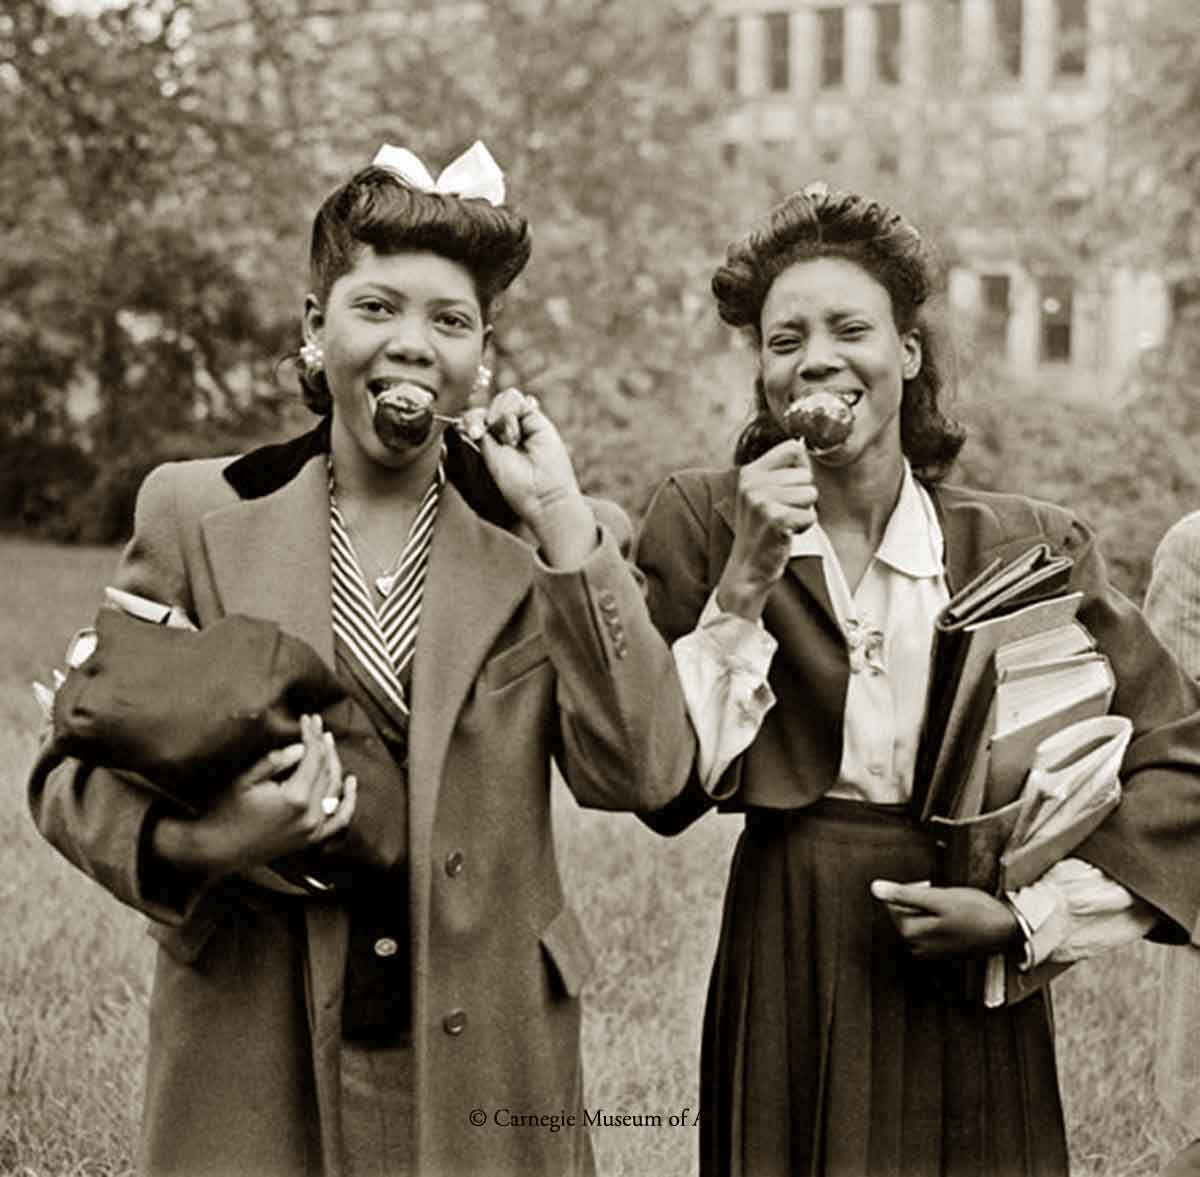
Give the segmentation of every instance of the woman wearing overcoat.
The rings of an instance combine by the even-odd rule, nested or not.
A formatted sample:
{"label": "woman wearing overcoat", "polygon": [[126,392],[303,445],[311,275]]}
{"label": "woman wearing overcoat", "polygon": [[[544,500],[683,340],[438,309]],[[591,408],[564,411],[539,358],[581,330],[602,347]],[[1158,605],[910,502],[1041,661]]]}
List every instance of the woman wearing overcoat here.
{"label": "woman wearing overcoat", "polygon": [[[638,583],[620,550],[630,531],[620,510],[581,498],[563,443],[535,400],[512,389],[474,410],[494,300],[522,268],[530,250],[525,220],[504,206],[504,181],[484,149],[474,148],[435,182],[410,152],[389,149],[330,196],[316,218],[304,325],[303,386],[321,421],[310,434],[236,458],[172,463],[151,472],[138,495],[135,529],[114,582],[120,589],[182,608],[200,628],[235,613],[269,620],[312,646],[379,726],[396,755],[393,780],[343,781],[335,745],[309,717],[301,744],[238,776],[212,811],[191,820],[166,814],[121,775],[69,760],[30,797],[38,827],[61,852],[121,900],[147,915],[159,946],[151,1004],[142,1170],[154,1176],[589,1174],[593,1162],[587,1131],[508,1127],[509,1117],[582,1111],[579,995],[593,964],[586,933],[562,893],[551,828],[551,770],[556,763],[578,802],[592,807],[645,811],[660,807],[691,764],[687,722],[669,651],[651,625]],[[321,844],[353,821],[354,796],[369,787],[394,790],[387,817],[407,840],[406,863],[354,893],[283,894],[245,881],[246,869]],[[393,628],[392,600],[416,592],[416,626]]]}

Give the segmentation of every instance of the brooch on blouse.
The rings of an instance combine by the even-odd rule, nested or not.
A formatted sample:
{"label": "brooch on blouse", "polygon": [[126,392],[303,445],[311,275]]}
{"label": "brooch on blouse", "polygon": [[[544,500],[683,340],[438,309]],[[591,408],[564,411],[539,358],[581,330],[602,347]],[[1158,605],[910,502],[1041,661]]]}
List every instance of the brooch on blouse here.
{"label": "brooch on blouse", "polygon": [[844,631],[848,647],[851,673],[858,673],[864,670],[873,675],[883,674],[886,670],[883,660],[884,632],[869,623],[855,619],[849,619],[845,624]]}

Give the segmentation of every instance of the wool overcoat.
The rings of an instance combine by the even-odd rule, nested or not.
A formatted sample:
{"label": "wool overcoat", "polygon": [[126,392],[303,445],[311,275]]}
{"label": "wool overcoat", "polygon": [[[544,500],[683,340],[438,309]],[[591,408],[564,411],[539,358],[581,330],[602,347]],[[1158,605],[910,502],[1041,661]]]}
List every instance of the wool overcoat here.
{"label": "wool overcoat", "polygon": [[[597,503],[599,546],[579,570],[552,571],[519,534],[481,518],[450,480],[443,493],[431,549],[413,671],[408,770],[409,923],[413,974],[416,1171],[427,1177],[592,1172],[592,1151],[582,1119],[579,995],[593,962],[584,928],[564,898],[551,834],[551,765],[556,761],[578,802],[591,807],[646,812],[664,805],[688,774],[693,745],[669,649],[651,625],[639,581],[620,550],[629,528],[619,508]],[[187,894],[176,910],[154,898],[138,865],[151,802],[118,775],[68,759],[30,794],[39,829],[62,853],[121,900],[145,913],[159,946],[151,1004],[142,1168],[150,1176],[336,1177],[340,1170],[339,1055],[348,919],[337,899],[301,899],[225,884]],[[127,590],[183,607],[201,627],[232,612],[266,618],[309,643],[333,667],[328,479],[322,447],[304,439],[244,457],[167,464],[150,473],[139,494],[134,532],[114,582]],[[511,1117],[567,1112],[580,1117],[574,1130],[505,1126]]]}

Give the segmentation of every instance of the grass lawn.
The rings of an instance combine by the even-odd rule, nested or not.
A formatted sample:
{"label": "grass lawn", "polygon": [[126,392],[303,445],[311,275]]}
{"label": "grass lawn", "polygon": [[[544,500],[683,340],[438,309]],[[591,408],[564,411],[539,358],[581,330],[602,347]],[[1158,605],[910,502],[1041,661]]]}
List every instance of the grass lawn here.
{"label": "grass lawn", "polygon": [[[7,603],[0,631],[0,946],[0,1173],[36,1177],[128,1174],[138,1109],[151,950],[139,916],[127,911],[59,859],[34,831],[23,797],[24,776],[33,755],[38,720],[29,681],[49,676],[73,630],[90,619],[117,554],[111,550],[63,548],[0,540]],[[695,1115],[699,1023],[736,819],[710,816],[681,839],[659,840],[630,817],[582,812],[564,793],[556,809],[561,860],[600,962],[586,994],[585,1040],[590,1110],[661,1115],[663,1127],[597,1127],[593,1133],[601,1177],[684,1177],[696,1171],[695,1130],[670,1126],[669,1117],[689,1107]],[[1074,969],[1055,984],[1060,1061],[1075,1177],[1148,1177],[1182,1140],[1159,1112],[1151,1089],[1159,948],[1139,945]]]}

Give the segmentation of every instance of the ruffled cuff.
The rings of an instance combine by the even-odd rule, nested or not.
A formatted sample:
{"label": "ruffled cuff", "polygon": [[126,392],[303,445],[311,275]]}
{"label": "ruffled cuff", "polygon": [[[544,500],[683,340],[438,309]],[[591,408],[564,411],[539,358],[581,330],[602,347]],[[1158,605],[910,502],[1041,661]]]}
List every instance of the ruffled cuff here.
{"label": "ruffled cuff", "polygon": [[1060,964],[1089,958],[1144,937],[1157,920],[1152,908],[1094,866],[1079,859],[1067,858],[1053,865],[1038,881],[1007,896],[1026,934],[1025,957],[1020,966],[1024,972],[1047,960]]}
{"label": "ruffled cuff", "polygon": [[778,642],[762,625],[720,610],[713,590],[695,630],[674,642],[672,650],[690,717],[698,739],[698,776],[703,787],[714,799],[723,800],[735,789],[719,787],[727,767],[751,744],[776,698],[766,680]]}

